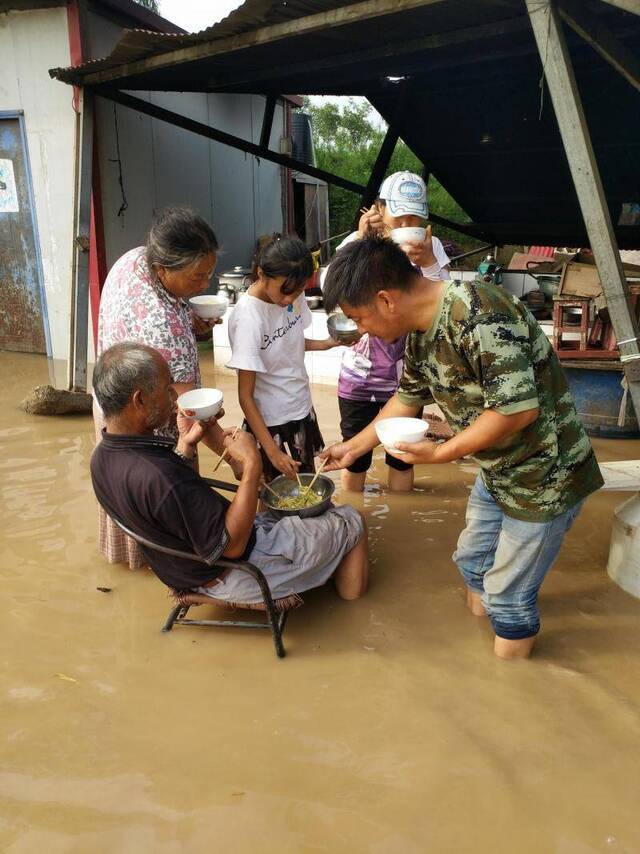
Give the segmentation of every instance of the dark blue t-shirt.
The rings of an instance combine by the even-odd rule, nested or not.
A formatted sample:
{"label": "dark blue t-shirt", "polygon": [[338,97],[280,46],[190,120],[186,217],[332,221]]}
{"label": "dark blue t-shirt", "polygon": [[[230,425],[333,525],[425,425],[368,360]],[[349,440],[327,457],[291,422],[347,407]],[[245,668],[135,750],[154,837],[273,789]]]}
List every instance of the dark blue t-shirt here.
{"label": "dark blue t-shirt", "polygon": [[[167,586],[180,590],[201,587],[216,578],[219,573],[211,566],[224,552],[230,537],[225,525],[225,516],[229,502],[210,487],[189,464],[173,453],[174,440],[154,436],[115,435],[103,432],[103,438],[94,451],[91,460],[91,476],[96,497],[109,516],[122,523],[133,532],[158,545],[196,554],[202,559],[202,563],[172,556],[141,546],[142,551],[150,567]],[[255,533],[252,533],[244,554],[249,555],[255,543]]]}

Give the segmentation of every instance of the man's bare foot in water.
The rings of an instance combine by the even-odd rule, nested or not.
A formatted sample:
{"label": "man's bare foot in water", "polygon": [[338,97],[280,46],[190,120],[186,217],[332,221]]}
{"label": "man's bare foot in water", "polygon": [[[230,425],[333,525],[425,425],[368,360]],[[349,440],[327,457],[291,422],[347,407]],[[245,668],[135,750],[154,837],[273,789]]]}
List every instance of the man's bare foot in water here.
{"label": "man's bare foot in water", "polygon": [[487,615],[484,605],[482,603],[480,594],[469,589],[467,589],[466,605],[474,616],[483,617]]}
{"label": "man's bare foot in water", "polygon": [[502,659],[507,660],[522,658],[528,658],[534,646],[535,640],[535,636],[514,640],[507,639],[496,636],[494,644],[494,651],[496,656]]}

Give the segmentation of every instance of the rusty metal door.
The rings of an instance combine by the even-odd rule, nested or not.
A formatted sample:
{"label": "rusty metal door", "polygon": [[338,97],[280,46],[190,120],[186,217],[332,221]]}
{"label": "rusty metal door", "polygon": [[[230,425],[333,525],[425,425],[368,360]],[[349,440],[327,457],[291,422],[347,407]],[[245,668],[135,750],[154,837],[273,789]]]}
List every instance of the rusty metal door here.
{"label": "rusty metal door", "polygon": [[36,227],[35,213],[22,113],[0,112],[0,349],[40,353],[47,353],[48,333],[39,242]]}

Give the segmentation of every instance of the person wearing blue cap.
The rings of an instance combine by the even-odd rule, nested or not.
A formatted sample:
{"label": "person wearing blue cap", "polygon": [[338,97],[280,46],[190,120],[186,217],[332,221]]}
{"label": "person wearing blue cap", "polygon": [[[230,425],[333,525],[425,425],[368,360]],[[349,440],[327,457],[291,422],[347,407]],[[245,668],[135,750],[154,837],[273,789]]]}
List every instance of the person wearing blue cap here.
{"label": "person wearing blue cap", "polygon": [[[445,252],[440,240],[432,235],[430,226],[425,224],[428,219],[427,187],[424,181],[419,175],[406,171],[401,171],[388,176],[381,185],[378,197],[370,209],[364,212],[359,222],[358,234],[361,238],[375,232],[389,235],[395,240],[394,230],[415,228],[425,233],[405,240],[400,244],[412,262],[421,269],[425,278],[438,279],[447,278],[449,270],[449,259]],[[348,242],[348,237],[341,246]]]}
{"label": "person wearing blue cap", "polygon": [[[381,186],[377,200],[360,218],[358,231],[351,234],[338,247],[338,251],[347,244],[375,233],[388,234],[397,241],[415,266],[420,268],[424,277],[431,279],[448,279],[449,259],[439,239],[431,234],[430,226],[424,227],[428,216],[427,189],[424,180],[413,172],[401,171],[388,176]],[[346,352],[341,367],[338,389],[342,436],[345,441],[356,435],[373,420],[384,405],[395,394],[402,371],[406,336],[391,342],[366,334]],[[412,490],[414,479],[414,467],[388,454],[385,459],[388,469],[388,486],[393,491],[404,492]],[[369,452],[356,460],[342,472],[342,486],[344,490],[362,492],[373,455]]]}

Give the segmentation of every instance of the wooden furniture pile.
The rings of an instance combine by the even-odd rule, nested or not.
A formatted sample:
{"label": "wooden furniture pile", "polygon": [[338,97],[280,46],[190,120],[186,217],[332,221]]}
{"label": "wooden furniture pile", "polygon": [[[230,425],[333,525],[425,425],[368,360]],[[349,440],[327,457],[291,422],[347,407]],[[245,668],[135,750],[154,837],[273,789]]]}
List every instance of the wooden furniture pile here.
{"label": "wooden furniture pile", "polygon": [[[553,346],[560,357],[565,359],[618,360],[620,356],[615,336],[606,305],[597,269],[594,265],[570,262],[564,265],[558,293],[553,300]],[[636,317],[640,321],[640,269],[629,268],[625,265],[633,309]],[[573,339],[564,337],[573,332]]]}

